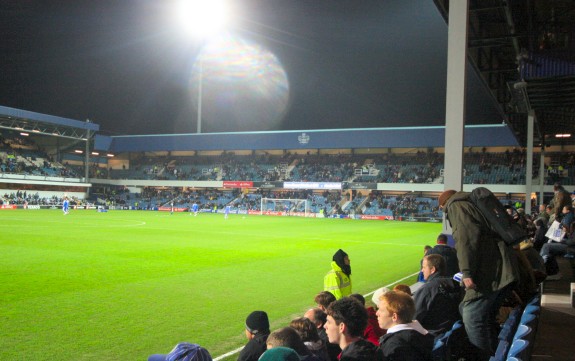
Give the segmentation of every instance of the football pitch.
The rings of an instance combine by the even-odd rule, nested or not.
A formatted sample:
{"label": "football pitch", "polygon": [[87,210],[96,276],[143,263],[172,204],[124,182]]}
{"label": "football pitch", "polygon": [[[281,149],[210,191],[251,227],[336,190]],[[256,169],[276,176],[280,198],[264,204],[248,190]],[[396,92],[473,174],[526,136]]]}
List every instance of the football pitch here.
{"label": "football pitch", "polygon": [[[351,258],[353,292],[364,294],[402,279],[402,283],[411,284],[415,282],[424,245],[433,244],[442,224],[428,223],[287,217],[230,215],[229,220],[218,214],[201,214],[196,217],[187,213],[132,211],[111,211],[107,213],[79,210],[64,216],[60,210],[0,210],[0,318],[0,360],[32,359],[38,360],[145,360],[152,353],[167,353],[178,342],[186,341],[199,344],[208,349],[214,358],[245,345],[244,318],[254,309],[268,312],[272,330],[285,326],[312,306],[314,296],[322,290],[324,276],[329,269],[332,255],[341,247]],[[236,354],[226,359],[237,359]]]}

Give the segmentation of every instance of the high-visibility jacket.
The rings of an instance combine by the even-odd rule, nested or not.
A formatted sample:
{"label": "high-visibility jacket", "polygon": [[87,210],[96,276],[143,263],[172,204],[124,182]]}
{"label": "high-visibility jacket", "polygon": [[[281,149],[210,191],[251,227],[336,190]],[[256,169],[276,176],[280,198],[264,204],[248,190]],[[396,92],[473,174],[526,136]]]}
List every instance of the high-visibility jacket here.
{"label": "high-visibility jacket", "polygon": [[332,261],[331,264],[332,270],[329,271],[324,278],[324,291],[328,291],[334,295],[337,300],[352,294],[351,278],[345,274],[335,261]]}

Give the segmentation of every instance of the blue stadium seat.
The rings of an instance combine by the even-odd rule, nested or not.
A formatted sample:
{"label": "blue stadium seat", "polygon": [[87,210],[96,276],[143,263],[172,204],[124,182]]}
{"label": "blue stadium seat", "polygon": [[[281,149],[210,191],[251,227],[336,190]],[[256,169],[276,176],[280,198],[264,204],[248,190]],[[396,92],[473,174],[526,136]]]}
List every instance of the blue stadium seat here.
{"label": "blue stadium seat", "polygon": [[535,323],[538,316],[538,315],[531,313],[524,313],[521,318],[520,323],[520,324],[529,326],[534,324]]}
{"label": "blue stadium seat", "polygon": [[490,361],[504,361],[506,360],[510,345],[510,343],[505,340],[499,340],[495,355],[490,358]]}
{"label": "blue stadium seat", "polygon": [[540,306],[541,304],[541,293],[538,293],[532,297],[527,304],[528,305],[535,305]]}
{"label": "blue stadium seat", "polygon": [[[539,309],[527,310],[523,314],[521,318],[520,325],[524,325],[529,326],[532,330],[532,339],[530,340],[533,340],[537,331],[538,324],[540,315],[539,316],[540,309],[539,307]],[[531,306],[526,306],[529,307]]]}
{"label": "blue stadium seat", "polygon": [[462,320],[458,320],[453,324],[451,329],[444,334],[438,337],[435,342],[432,354],[434,360],[449,360],[453,358],[452,356],[455,351],[457,354],[457,348],[460,344],[462,339],[462,333],[459,332],[464,332]]}
{"label": "blue stadium seat", "polygon": [[456,321],[453,325],[451,330],[452,332],[464,326],[463,325],[463,324],[461,320],[457,320],[459,321]]}
{"label": "blue stadium seat", "polygon": [[524,340],[520,339],[516,339],[512,344],[509,350],[508,357],[508,361],[510,357],[515,357],[521,360],[521,359],[525,359],[525,360],[529,359],[528,355],[529,349],[529,341]]}
{"label": "blue stadium seat", "polygon": [[532,305],[528,304],[525,308],[523,314],[527,314],[531,313],[532,314],[539,315],[540,313],[541,307],[537,305]]}
{"label": "blue stadium seat", "polygon": [[518,327],[513,338],[514,342],[517,339],[525,339],[523,340],[531,341],[532,337],[531,332],[532,332],[532,328],[526,325],[521,324]]}
{"label": "blue stadium seat", "polygon": [[504,323],[498,336],[498,339],[505,341],[509,343],[511,342],[521,318],[522,311],[522,307],[515,307],[510,313],[507,320]]}

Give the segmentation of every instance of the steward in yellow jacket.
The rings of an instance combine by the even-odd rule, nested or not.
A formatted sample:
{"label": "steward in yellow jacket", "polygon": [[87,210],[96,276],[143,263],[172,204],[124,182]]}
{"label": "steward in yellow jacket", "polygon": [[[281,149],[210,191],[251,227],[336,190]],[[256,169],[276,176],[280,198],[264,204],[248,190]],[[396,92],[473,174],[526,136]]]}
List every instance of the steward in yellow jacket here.
{"label": "steward in yellow jacket", "polygon": [[334,254],[331,264],[331,269],[324,278],[324,291],[328,291],[334,295],[337,300],[352,294],[351,274],[350,260],[346,252],[340,249]]}

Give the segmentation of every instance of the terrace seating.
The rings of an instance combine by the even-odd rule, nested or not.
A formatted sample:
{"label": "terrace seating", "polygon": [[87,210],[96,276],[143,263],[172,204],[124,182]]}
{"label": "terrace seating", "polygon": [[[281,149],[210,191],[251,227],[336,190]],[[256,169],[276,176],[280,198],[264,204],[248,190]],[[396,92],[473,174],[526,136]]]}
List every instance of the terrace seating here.
{"label": "terrace seating", "polygon": [[538,293],[529,300],[525,307],[517,306],[511,311],[498,336],[499,342],[495,353],[490,359],[490,361],[502,361],[509,360],[514,357],[518,360],[529,360],[530,358],[535,340],[540,314],[540,310],[541,294]]}

